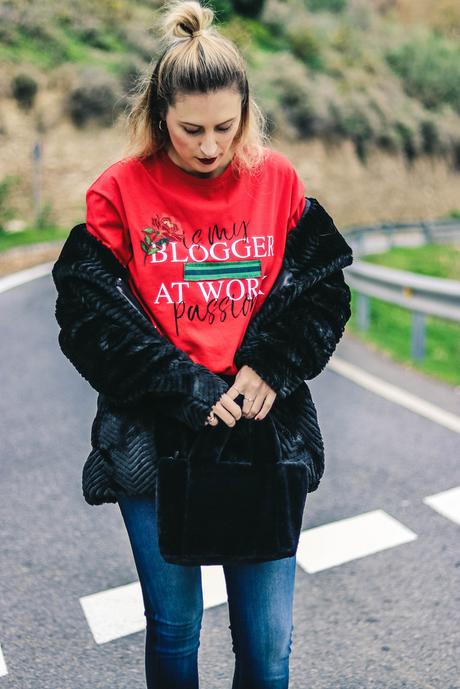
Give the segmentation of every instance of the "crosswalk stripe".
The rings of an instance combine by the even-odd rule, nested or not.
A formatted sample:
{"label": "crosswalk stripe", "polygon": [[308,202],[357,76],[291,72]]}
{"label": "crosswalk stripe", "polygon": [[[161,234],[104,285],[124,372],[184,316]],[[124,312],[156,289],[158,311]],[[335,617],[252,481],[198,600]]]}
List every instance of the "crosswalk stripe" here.
{"label": "crosswalk stripe", "polygon": [[220,565],[207,565],[201,567],[202,582],[204,607],[205,609],[220,605],[228,601],[225,577],[223,567]]}
{"label": "crosswalk stripe", "polygon": [[141,630],[145,628],[145,620],[141,589],[139,581],[95,593],[80,598],[80,603],[93,636],[96,643],[101,644]]}
{"label": "crosswalk stripe", "polygon": [[[139,581],[88,595],[79,599],[89,627],[96,643],[101,644],[143,630],[146,624],[142,594]],[[201,568],[204,608],[210,608],[227,602],[227,596],[225,580],[223,569],[219,564]]]}
{"label": "crosswalk stripe", "polygon": [[460,487],[455,487],[450,489],[424,498],[423,502],[435,510],[440,514],[458,524],[460,524]]}
{"label": "crosswalk stripe", "polygon": [[417,538],[416,534],[381,509],[372,511],[305,530],[301,533],[297,553],[297,562],[307,573],[313,573],[411,541]]}
{"label": "crosswalk stripe", "polygon": [[9,673],[8,672],[1,645],[0,646],[0,677],[5,676]]}

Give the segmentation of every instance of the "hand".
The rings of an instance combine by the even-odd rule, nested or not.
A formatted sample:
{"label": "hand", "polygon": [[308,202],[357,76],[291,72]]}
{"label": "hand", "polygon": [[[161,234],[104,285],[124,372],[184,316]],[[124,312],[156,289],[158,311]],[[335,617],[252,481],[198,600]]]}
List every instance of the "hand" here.
{"label": "hand", "polygon": [[[234,426],[239,419],[243,416],[246,418],[255,418],[255,420],[261,420],[268,414],[276,398],[277,394],[268,385],[251,367],[244,365],[238,372],[232,385],[221,397],[217,403],[212,407],[212,411],[230,427]],[[245,398],[242,408],[233,401],[239,394],[243,394]],[[216,418],[213,422],[206,421],[204,425],[209,425],[216,426],[220,419]]]}

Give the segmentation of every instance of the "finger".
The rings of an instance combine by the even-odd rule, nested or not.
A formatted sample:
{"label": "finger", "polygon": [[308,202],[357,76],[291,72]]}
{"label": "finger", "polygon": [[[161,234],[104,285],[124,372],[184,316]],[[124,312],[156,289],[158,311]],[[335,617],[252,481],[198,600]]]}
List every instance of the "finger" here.
{"label": "finger", "polygon": [[213,427],[218,425],[219,421],[218,417],[216,415],[212,421],[206,421],[204,425],[208,425]]}
{"label": "finger", "polygon": [[231,387],[227,389],[226,394],[232,399],[234,399],[239,395],[244,393],[236,387],[234,383]]}
{"label": "finger", "polygon": [[266,393],[261,392],[257,393],[251,393],[253,394],[246,393],[245,396],[243,406],[243,413],[245,417],[250,419],[255,417],[257,413],[261,410],[265,400]]}
{"label": "finger", "polygon": [[251,414],[255,415],[256,412],[254,408],[257,402],[257,395],[253,393],[245,393],[244,398],[242,410],[242,414],[247,418],[251,418]]}
{"label": "finger", "polygon": [[242,412],[240,405],[237,404],[228,393],[229,392],[224,392],[221,397],[218,403],[233,416],[235,420],[239,420],[241,418]]}
{"label": "finger", "polygon": [[232,414],[218,401],[213,407],[214,414],[221,420],[229,426],[233,426],[236,424],[236,420]]}
{"label": "finger", "polygon": [[261,409],[255,416],[254,419],[257,420],[261,420],[266,417],[272,406],[275,398],[275,396],[271,395],[267,395],[267,396]]}
{"label": "finger", "polygon": [[[241,389],[234,384],[226,391],[226,394],[234,400],[234,399],[240,395],[243,396],[243,402],[242,406],[238,405],[241,411],[241,413],[237,415],[237,419],[241,418],[241,416],[247,416],[247,412],[250,410],[255,396],[253,392],[251,394],[244,390],[244,386],[240,385]],[[231,412],[232,408],[227,406]]]}

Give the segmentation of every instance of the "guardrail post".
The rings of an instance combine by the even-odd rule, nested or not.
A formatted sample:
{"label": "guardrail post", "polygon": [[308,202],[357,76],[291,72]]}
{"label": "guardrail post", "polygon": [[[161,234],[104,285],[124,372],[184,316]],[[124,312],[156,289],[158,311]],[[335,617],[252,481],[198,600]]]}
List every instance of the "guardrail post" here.
{"label": "guardrail post", "polygon": [[433,243],[433,236],[432,229],[431,225],[427,222],[422,221],[420,224],[422,230],[425,238],[425,243],[429,244]]}
{"label": "guardrail post", "polygon": [[411,338],[411,355],[413,359],[420,360],[424,358],[425,351],[425,332],[426,314],[412,310],[411,315],[412,319]]}
{"label": "guardrail post", "polygon": [[367,331],[369,327],[370,318],[369,310],[370,312],[369,303],[369,297],[366,295],[357,292],[357,324],[359,329]]}
{"label": "guardrail post", "polygon": [[394,237],[395,226],[391,225],[387,227],[387,237],[388,235],[387,244],[387,249],[390,250],[395,246],[395,242]]}
{"label": "guardrail post", "polygon": [[359,255],[365,254],[365,234],[363,231],[359,231],[356,235],[356,255],[361,256]]}

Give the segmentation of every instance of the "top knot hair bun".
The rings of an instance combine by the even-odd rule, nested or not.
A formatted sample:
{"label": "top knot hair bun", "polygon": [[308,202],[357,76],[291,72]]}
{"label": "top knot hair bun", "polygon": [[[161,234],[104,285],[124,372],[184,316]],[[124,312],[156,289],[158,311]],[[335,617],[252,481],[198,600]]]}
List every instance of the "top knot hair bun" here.
{"label": "top knot hair bun", "polygon": [[190,38],[198,37],[206,34],[208,28],[212,25],[214,17],[214,13],[212,9],[202,5],[196,0],[172,0],[171,2],[167,2],[159,11],[158,31],[166,44],[170,44],[177,39]]}

